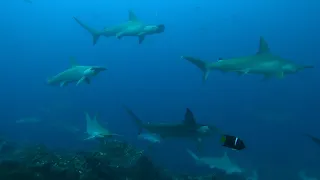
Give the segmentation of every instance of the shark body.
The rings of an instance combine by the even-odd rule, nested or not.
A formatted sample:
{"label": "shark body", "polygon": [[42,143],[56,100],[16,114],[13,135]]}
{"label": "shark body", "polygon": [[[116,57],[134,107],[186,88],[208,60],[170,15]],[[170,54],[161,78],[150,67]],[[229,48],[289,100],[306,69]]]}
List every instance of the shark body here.
{"label": "shark body", "polygon": [[76,86],[83,82],[90,84],[91,80],[90,79],[98,74],[102,71],[106,71],[106,68],[101,66],[81,66],[76,64],[75,60],[72,56],[70,59],[72,66],[66,70],[52,77],[47,80],[47,84],[52,85],[60,85],[60,87],[63,87],[70,83],[76,82]]}
{"label": "shark body", "polygon": [[238,173],[242,173],[243,171],[239,166],[231,162],[230,158],[228,157],[227,153],[223,153],[225,154],[221,157],[199,157],[194,153],[191,150],[187,149],[188,154],[195,160],[198,165],[205,165],[210,167],[211,168],[216,168],[222,170],[228,174]]}
{"label": "shark body", "polygon": [[[141,133],[143,129],[151,133],[158,134],[162,139],[167,138],[189,138],[198,140],[198,142],[201,142],[203,137],[207,137],[212,135],[217,132],[220,133],[218,129],[214,126],[197,123],[192,112],[187,108],[186,110],[185,117],[182,123],[144,123],[134,114],[132,110],[127,107],[125,107],[125,108],[127,112],[131,117],[132,118],[139,129],[139,134]],[[207,129],[207,131],[203,131],[203,129]]]}
{"label": "shark body", "polygon": [[158,25],[152,25],[146,24],[140,21],[135,14],[131,11],[129,11],[129,14],[128,21],[122,23],[111,27],[106,28],[101,31],[95,29],[89,26],[78,19],[78,18],[74,17],[75,21],[92,35],[93,39],[93,45],[95,45],[100,37],[101,36],[109,37],[114,36],[119,39],[120,39],[125,36],[131,36],[138,37],[140,45],[144,40],[147,35],[159,34],[160,33],[164,32],[165,28],[166,27],[162,24]]}
{"label": "shark body", "polygon": [[102,126],[97,120],[96,116],[95,115],[92,119],[87,112],[86,114],[85,112],[86,122],[86,132],[88,135],[88,136],[85,140],[100,138],[100,139],[103,138],[115,136],[119,136],[118,134],[114,134],[112,133],[107,129]]}
{"label": "shark body", "polygon": [[227,59],[222,59],[222,58],[215,62],[207,62],[193,57],[187,56],[182,56],[181,58],[186,60],[190,62],[202,70],[203,74],[203,81],[206,81],[211,70],[218,70],[224,72],[236,72],[240,75],[249,74],[257,74],[265,76],[264,77],[263,81],[272,77],[281,78],[288,74],[292,74],[296,73],[301,70],[308,68],[313,68],[313,66],[308,65],[304,65],[298,64],[271,53],[268,44],[263,37],[260,37],[260,43],[258,52],[256,54],[247,56]]}

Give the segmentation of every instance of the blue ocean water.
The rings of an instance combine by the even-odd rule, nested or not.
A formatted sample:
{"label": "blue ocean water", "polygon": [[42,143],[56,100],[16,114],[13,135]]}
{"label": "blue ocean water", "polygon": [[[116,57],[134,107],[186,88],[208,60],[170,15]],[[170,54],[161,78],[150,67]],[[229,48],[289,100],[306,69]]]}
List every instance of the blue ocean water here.
{"label": "blue ocean water", "polygon": [[[109,129],[124,136],[126,140],[143,147],[143,143],[136,139],[137,128],[122,108],[122,104],[128,104],[144,121],[157,122],[178,122],[183,120],[185,108],[191,108],[199,122],[212,123],[225,131],[244,138],[248,148],[244,151],[238,152],[228,151],[233,159],[247,169],[258,170],[261,179],[298,179],[298,172],[302,169],[319,178],[319,147],[301,135],[303,131],[319,137],[319,86],[318,74],[320,38],[319,31],[319,15],[320,3],[316,1],[293,0],[265,1],[205,0],[167,1],[163,0],[139,1],[65,0],[33,0],[32,5],[21,0],[2,0],[0,8],[0,29],[1,88],[1,135],[21,142],[44,143],[53,147],[79,148],[92,146],[87,142],[83,142],[83,134],[85,126],[84,112],[98,113],[101,121],[106,122]],[[181,55],[195,56],[212,62],[221,57],[232,57],[253,54],[257,51],[260,36],[264,37],[268,42],[272,52],[297,63],[310,64],[316,68],[286,76],[283,80],[273,79],[266,82],[260,82],[260,76],[251,75],[240,77],[232,73],[211,72],[206,85],[202,83],[200,70],[184,60],[180,59]],[[113,37],[101,37],[96,45],[92,46],[92,37],[73,20],[74,15],[97,29],[101,29],[127,20],[129,9],[134,11],[141,21],[157,24],[165,24],[166,28],[164,33],[147,37],[142,44],[137,44],[137,38],[125,37],[120,40]],[[198,173],[210,170],[197,167],[184,149],[194,147],[194,142],[185,140],[167,140],[150,155],[160,164],[172,170]],[[69,67],[69,56],[75,56],[79,64],[104,65],[109,69],[93,79],[90,85],[55,87],[46,85],[46,79]],[[214,138],[205,140],[206,155],[220,155],[226,150]],[[35,117],[41,119],[41,123],[25,124],[16,124],[17,119]],[[80,129],[77,134],[58,128],[64,125],[73,126]]]}

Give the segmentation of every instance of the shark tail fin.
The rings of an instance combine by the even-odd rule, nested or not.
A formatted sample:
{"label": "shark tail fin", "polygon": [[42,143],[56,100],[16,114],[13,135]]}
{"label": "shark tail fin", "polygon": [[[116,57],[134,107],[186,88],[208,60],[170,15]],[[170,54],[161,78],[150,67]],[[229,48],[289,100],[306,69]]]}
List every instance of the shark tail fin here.
{"label": "shark tail fin", "polygon": [[78,24],[85,29],[92,35],[93,39],[93,45],[95,45],[100,37],[101,34],[102,33],[97,30],[92,28],[78,19],[79,18],[73,17]]}
{"label": "shark tail fin", "polygon": [[209,62],[204,61],[199,59],[188,56],[181,56],[181,58],[186,60],[190,62],[196,66],[203,72],[203,75],[202,78],[204,84],[208,78],[208,77],[210,70],[209,66]]}
{"label": "shark tail fin", "polygon": [[141,134],[142,130],[143,122],[138,118],[136,114],[134,114],[132,110],[127,107],[128,106],[123,105],[123,107],[124,107],[126,111],[133,120],[138,127],[138,134]]}
{"label": "shark tail fin", "polygon": [[186,150],[191,157],[197,162],[200,160],[198,156],[189,149],[186,149]]}

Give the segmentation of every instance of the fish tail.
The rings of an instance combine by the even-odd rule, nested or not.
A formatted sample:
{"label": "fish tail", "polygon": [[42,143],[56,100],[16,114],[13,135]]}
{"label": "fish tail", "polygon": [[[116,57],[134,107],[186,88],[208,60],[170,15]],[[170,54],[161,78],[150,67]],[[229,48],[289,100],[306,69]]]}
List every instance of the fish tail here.
{"label": "fish tail", "polygon": [[134,122],[138,127],[138,134],[141,134],[143,126],[143,122],[139,119],[137,115],[133,113],[133,111],[126,106],[124,104],[123,106],[129,115],[133,120]]}
{"label": "fish tail", "polygon": [[95,45],[100,37],[101,34],[102,33],[97,30],[89,26],[78,19],[79,18],[73,17],[78,24],[85,29],[92,35],[93,39],[93,45]]}
{"label": "fish tail", "polygon": [[211,69],[209,68],[210,64],[210,63],[199,59],[188,56],[181,56],[181,58],[186,60],[190,62],[196,66],[201,70],[203,74],[202,77],[203,83],[205,83],[208,78],[208,76],[210,72]]}

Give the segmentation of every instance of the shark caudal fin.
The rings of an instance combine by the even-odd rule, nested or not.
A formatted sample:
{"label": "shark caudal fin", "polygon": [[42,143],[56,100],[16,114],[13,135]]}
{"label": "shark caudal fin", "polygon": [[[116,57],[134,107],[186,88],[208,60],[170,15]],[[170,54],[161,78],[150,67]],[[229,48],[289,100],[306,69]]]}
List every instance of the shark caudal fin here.
{"label": "shark caudal fin", "polygon": [[137,126],[138,126],[138,134],[141,134],[143,128],[142,125],[143,127],[143,122],[139,119],[137,115],[133,113],[133,111],[127,107],[128,106],[123,105],[124,108],[129,115]]}
{"label": "shark caudal fin", "polygon": [[101,33],[101,32],[95,29],[90,27],[86,24],[79,20],[78,18],[74,17],[73,17],[78,24],[85,29],[92,35],[93,39],[93,45],[95,45],[100,37]]}
{"label": "shark caudal fin", "polygon": [[208,77],[210,70],[209,65],[210,63],[199,59],[188,56],[181,56],[181,58],[186,60],[190,62],[196,66],[203,72],[203,75],[202,78],[204,84],[208,78]]}
{"label": "shark caudal fin", "polygon": [[86,124],[86,132],[88,135],[88,137],[83,140],[86,140],[98,138],[111,137],[116,136],[120,136],[122,135],[116,134],[115,134],[111,132],[100,124],[97,119],[97,116],[95,116],[92,118],[90,117],[88,113],[85,112]]}

